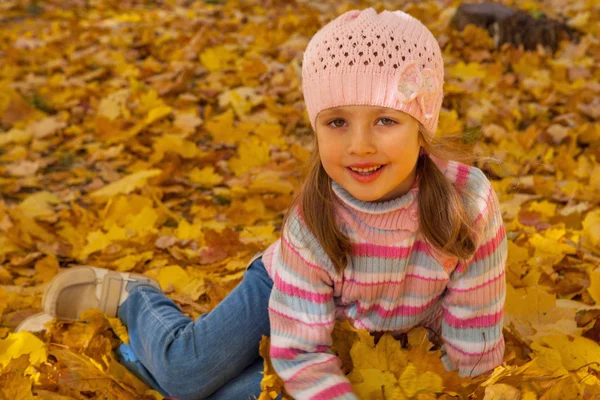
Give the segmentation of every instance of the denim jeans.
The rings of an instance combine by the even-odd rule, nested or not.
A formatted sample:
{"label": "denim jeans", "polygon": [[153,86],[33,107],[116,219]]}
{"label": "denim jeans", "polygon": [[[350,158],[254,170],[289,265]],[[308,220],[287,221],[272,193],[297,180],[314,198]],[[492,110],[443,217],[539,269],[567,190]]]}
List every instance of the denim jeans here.
{"label": "denim jeans", "polygon": [[268,303],[273,283],[266,271],[261,258],[258,254],[245,271],[243,279],[221,303],[211,311],[202,315],[195,321],[183,314],[177,305],[162,292],[150,286],[141,285],[133,289],[127,299],[118,309],[118,316],[128,329],[130,340],[130,345],[123,344],[117,351],[117,356],[121,362],[145,383],[162,394],[184,400],[241,400],[258,398],[261,392],[260,385],[263,375],[263,359],[259,354],[259,345],[262,335],[270,336]]}

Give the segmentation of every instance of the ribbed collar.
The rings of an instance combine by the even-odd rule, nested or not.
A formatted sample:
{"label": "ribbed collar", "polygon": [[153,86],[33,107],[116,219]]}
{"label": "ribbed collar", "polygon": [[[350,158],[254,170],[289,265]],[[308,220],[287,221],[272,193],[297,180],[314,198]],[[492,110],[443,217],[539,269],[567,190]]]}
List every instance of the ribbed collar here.
{"label": "ribbed collar", "polygon": [[337,198],[340,200],[341,205],[357,218],[367,225],[374,228],[385,230],[408,230],[414,232],[418,229],[417,199],[418,189],[418,182],[416,179],[408,192],[393,200],[382,202],[368,202],[357,199],[347,191],[334,181],[332,181],[332,189]]}

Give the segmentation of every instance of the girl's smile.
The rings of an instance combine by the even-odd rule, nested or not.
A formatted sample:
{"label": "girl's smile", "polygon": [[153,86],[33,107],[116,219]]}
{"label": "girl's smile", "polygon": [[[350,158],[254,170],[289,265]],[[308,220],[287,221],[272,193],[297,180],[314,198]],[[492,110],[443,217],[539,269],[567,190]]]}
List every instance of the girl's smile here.
{"label": "girl's smile", "polygon": [[372,182],[378,178],[381,174],[386,165],[379,165],[368,167],[358,168],[352,167],[348,167],[349,173],[358,181],[363,183],[367,183]]}

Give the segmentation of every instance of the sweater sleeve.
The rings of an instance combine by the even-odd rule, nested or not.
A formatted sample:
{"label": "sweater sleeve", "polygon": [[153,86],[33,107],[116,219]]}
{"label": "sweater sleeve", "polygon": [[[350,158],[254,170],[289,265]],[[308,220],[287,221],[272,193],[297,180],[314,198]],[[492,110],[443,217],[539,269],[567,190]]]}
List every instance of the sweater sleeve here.
{"label": "sweater sleeve", "polygon": [[296,212],[288,219],[280,240],[281,246],[273,250],[272,271],[274,283],[269,301],[269,313],[271,328],[270,357],[275,371],[283,380],[285,388],[295,400],[319,399],[358,400],[348,379],[341,369],[341,360],[331,351],[332,339],[331,335],[335,324],[335,305],[333,299],[333,280],[330,272],[333,268],[329,259],[323,263],[325,253]]}
{"label": "sweater sleeve", "polygon": [[478,171],[481,176],[478,180],[483,188],[482,193],[483,205],[476,208],[480,211],[473,224],[477,233],[476,250],[465,266],[460,265],[451,275],[442,303],[442,337],[444,341],[442,348],[445,353],[441,358],[446,370],[458,370],[461,377],[472,377],[489,371],[502,363],[505,346],[502,330],[504,306],[506,293],[505,278],[505,268],[507,257],[507,241],[498,199],[492,186],[482,172]]}

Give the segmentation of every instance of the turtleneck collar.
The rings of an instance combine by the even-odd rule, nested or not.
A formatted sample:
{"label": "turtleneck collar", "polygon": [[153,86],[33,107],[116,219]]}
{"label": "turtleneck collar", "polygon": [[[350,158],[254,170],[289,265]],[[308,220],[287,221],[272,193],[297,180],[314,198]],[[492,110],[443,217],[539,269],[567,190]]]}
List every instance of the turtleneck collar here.
{"label": "turtleneck collar", "polygon": [[333,180],[332,183],[332,190],[342,205],[357,218],[367,225],[374,228],[385,230],[408,230],[414,232],[418,229],[418,216],[417,212],[418,206],[417,200],[418,188],[418,180],[416,179],[408,192],[394,199],[383,202],[368,202],[357,199]]}

